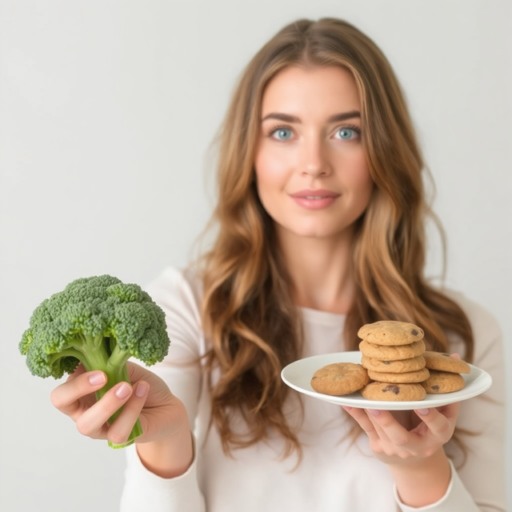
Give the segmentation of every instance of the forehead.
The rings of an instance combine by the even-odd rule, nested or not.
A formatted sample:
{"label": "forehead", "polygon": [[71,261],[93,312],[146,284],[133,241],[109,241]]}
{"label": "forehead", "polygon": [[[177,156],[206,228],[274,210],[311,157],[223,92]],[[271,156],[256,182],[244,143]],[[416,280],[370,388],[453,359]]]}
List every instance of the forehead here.
{"label": "forehead", "polygon": [[271,112],[284,112],[292,114],[303,115],[314,112],[330,114],[336,111],[360,110],[360,99],[355,79],[349,70],[340,66],[318,67],[308,68],[293,66],[280,71],[268,84],[263,95],[262,108],[262,116]]}

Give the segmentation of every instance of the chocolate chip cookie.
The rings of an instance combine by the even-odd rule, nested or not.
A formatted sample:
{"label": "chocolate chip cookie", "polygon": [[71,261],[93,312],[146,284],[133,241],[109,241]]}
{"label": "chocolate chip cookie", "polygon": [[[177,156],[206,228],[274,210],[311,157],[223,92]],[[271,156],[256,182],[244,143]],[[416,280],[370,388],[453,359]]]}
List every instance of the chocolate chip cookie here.
{"label": "chocolate chip cookie", "polygon": [[428,379],[420,384],[425,388],[427,393],[437,394],[440,393],[448,393],[457,391],[465,387],[465,383],[464,379],[460,374],[447,372],[443,372],[434,370],[430,370],[430,375]]}
{"label": "chocolate chip cookie", "polygon": [[384,383],[380,382],[373,382],[364,387],[361,391],[362,396],[370,400],[389,401],[413,401],[422,400],[426,397],[426,392],[424,388],[421,384]]}
{"label": "chocolate chip cookie", "polygon": [[391,361],[383,361],[376,359],[367,357],[363,355],[361,361],[362,366],[368,370],[371,370],[375,372],[394,373],[400,373],[416,371],[425,367],[425,359],[421,356],[403,360]]}
{"label": "chocolate chip cookie", "polygon": [[393,373],[375,372],[371,370],[368,370],[368,375],[370,379],[376,381],[380,382],[393,383],[419,383],[425,381],[429,376],[429,370],[423,367],[423,369],[416,371],[400,373]]}
{"label": "chocolate chip cookie", "polygon": [[470,366],[464,361],[450,356],[450,354],[430,351],[426,351],[423,355],[425,359],[427,368],[429,369],[447,372],[470,374]]}
{"label": "chocolate chip cookie", "polygon": [[392,345],[406,345],[423,339],[424,335],[424,331],[419,327],[411,323],[395,321],[379,321],[374,323],[365,325],[360,328],[357,335],[362,339],[374,344],[387,346]]}
{"label": "chocolate chip cookie", "polygon": [[426,349],[424,341],[422,340],[405,345],[390,346],[377,345],[364,340],[359,343],[359,349],[365,356],[383,361],[388,361],[401,360],[413,358],[423,354]]}
{"label": "chocolate chip cookie", "polygon": [[312,388],[317,392],[335,396],[347,395],[359,390],[369,383],[369,379],[367,371],[359,364],[351,363],[334,363],[323,367],[314,372],[311,383]]}

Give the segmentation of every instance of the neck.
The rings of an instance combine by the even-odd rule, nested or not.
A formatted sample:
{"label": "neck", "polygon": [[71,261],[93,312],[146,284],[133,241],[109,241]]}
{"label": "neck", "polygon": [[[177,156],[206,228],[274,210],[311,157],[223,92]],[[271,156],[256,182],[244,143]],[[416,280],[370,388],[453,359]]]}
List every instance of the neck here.
{"label": "neck", "polygon": [[292,299],[297,306],[346,315],[353,304],[355,286],[352,269],[353,229],[348,230],[335,238],[300,237],[277,226],[277,239],[284,263],[292,283]]}

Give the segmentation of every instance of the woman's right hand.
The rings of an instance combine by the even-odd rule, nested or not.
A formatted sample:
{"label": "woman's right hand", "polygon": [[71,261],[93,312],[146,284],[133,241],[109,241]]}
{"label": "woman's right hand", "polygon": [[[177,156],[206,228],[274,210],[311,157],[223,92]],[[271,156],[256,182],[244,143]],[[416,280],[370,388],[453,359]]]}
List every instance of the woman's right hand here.
{"label": "woman's right hand", "polygon": [[[52,391],[51,396],[52,405],[75,421],[78,430],[81,434],[94,439],[106,439],[116,444],[121,444],[126,441],[138,417],[144,434],[135,440],[136,444],[169,439],[179,432],[189,431],[188,416],[183,403],[173,395],[163,380],[148,370],[129,361],[127,365],[131,386],[126,383],[120,383],[107,392],[98,402],[94,393],[106,384],[104,372],[98,371],[86,372],[81,363],[77,369],[67,380]],[[124,404],[124,409],[112,425],[108,425],[107,420]],[[95,377],[101,380],[95,381]]]}

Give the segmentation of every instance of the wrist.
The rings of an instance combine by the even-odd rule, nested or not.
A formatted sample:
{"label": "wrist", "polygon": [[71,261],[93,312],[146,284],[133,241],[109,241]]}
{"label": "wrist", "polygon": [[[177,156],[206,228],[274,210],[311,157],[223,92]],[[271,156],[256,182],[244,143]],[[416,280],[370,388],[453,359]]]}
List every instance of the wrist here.
{"label": "wrist", "polygon": [[399,464],[389,464],[389,468],[393,476],[398,494],[403,503],[408,506],[417,507],[426,506],[437,502],[445,495],[450,483],[451,477],[451,466],[442,446],[438,451],[428,458],[406,460]]}
{"label": "wrist", "polygon": [[159,440],[143,443],[137,443],[136,449],[141,462],[147,470],[163,478],[175,478],[185,473],[191,465],[194,458],[194,446],[192,434],[187,426],[186,430],[180,430],[165,438]]}
{"label": "wrist", "polygon": [[395,462],[388,463],[388,466],[393,474],[403,471],[408,473],[413,472],[418,472],[418,473],[430,471],[432,466],[437,466],[448,460],[443,447],[440,447],[438,450],[428,457],[412,457]]}

